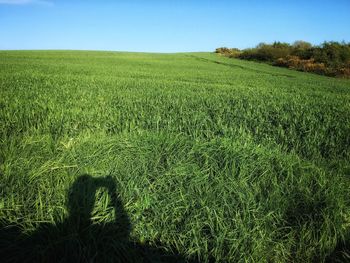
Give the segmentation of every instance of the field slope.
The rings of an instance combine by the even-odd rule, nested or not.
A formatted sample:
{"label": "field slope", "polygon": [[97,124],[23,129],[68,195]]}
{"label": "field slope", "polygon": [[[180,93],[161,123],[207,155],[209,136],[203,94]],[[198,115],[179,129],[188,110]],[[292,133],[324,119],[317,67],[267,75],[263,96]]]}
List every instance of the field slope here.
{"label": "field slope", "polygon": [[244,61],[230,59],[207,53],[159,54],[73,51],[0,51],[0,255],[3,261],[90,261],[100,262],[192,260],[202,262],[314,262],[333,261],[346,262],[350,257],[350,81],[330,78]]}

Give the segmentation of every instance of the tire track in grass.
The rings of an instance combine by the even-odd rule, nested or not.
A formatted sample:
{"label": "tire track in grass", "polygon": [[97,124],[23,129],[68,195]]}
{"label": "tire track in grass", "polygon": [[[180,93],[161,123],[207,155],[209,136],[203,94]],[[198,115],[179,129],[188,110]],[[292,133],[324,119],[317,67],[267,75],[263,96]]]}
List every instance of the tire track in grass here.
{"label": "tire track in grass", "polygon": [[238,65],[217,61],[195,56],[196,55],[185,55],[187,56],[195,59],[199,61],[212,63],[221,65],[234,68],[239,68],[243,70],[245,70],[252,71],[257,73],[261,73],[273,76],[281,76],[291,78],[297,78],[294,76],[286,74],[282,74],[272,73],[260,70],[250,68]]}

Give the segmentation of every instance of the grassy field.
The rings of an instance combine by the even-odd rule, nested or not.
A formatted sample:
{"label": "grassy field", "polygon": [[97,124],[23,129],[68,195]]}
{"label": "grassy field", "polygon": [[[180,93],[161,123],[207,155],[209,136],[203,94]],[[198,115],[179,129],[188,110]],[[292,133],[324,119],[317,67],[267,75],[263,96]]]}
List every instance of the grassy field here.
{"label": "grassy field", "polygon": [[251,62],[230,59],[207,53],[159,54],[73,51],[0,51],[0,262],[14,261],[61,262],[67,261],[112,262],[162,262],[191,260],[197,262],[318,262],[329,261],[348,262],[350,255],[350,81],[308,74]]}

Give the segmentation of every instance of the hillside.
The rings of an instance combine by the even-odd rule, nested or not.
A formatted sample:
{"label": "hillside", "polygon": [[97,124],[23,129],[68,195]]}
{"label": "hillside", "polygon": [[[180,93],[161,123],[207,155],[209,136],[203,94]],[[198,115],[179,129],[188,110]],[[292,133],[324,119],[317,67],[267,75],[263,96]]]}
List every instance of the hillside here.
{"label": "hillside", "polygon": [[0,237],[0,258],[30,259],[44,261],[62,258],[66,260],[85,257],[108,261],[160,261],[179,260],[235,262],[321,262],[327,260],[350,261],[350,81],[309,74],[252,62],[226,58],[210,53],[161,54],[83,51],[0,51]]}

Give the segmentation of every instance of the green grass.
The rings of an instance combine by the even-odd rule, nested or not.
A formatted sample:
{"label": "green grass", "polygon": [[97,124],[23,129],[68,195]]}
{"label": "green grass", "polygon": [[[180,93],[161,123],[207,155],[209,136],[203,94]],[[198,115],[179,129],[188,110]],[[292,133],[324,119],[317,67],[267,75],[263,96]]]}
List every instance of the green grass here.
{"label": "green grass", "polygon": [[0,51],[0,226],[0,253],[3,261],[74,261],[148,261],[183,260],[233,262],[315,262],[332,261],[346,262],[350,257],[350,81],[335,79],[244,61],[229,59],[206,53],[162,54],[67,51]]}

